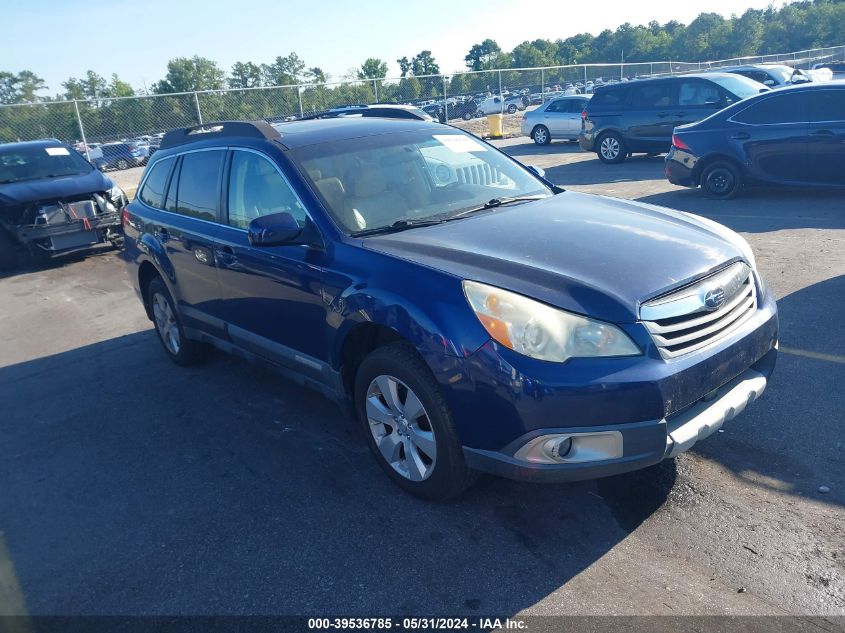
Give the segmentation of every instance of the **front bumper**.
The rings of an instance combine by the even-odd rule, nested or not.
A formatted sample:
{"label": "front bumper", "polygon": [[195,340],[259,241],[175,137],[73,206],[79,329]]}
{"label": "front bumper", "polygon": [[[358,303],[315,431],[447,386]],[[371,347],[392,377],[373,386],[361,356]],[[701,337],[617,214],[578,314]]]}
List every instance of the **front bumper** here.
{"label": "front bumper", "polygon": [[[691,448],[697,441],[705,439],[739,414],[762,394],[776,362],[777,349],[773,348],[760,361],[732,380],[678,414],[663,419],[636,423],[587,427],[538,429],[516,439],[501,451],[490,451],[464,447],[464,456],[469,466],[481,471],[513,479],[541,482],[560,482],[584,480],[616,475],[651,466],[667,458],[671,458]],[[517,457],[518,450],[533,440],[549,436],[570,435],[574,438],[611,434],[620,436],[620,456],[598,461],[573,461],[552,464],[528,461]]]}
{"label": "front bumper", "polygon": [[[465,360],[466,384],[454,383],[449,398],[464,447],[465,458],[473,468],[507,477],[543,481],[569,481],[606,476],[646,467],[685,450],[732,418],[760,395],[774,367],[777,354],[778,322],[775,300],[767,293],[753,316],[740,329],[711,346],[671,360],[662,359],[647,334],[642,338],[638,333],[645,328],[622,324],[644,351],[643,356],[617,359],[574,359],[562,365],[533,360],[489,343]],[[574,462],[534,463],[526,460],[524,448],[530,441],[545,436],[582,434],[587,437],[610,432],[620,434],[622,449],[618,454]]]}
{"label": "front bumper", "polygon": [[31,225],[20,227],[17,231],[17,235],[20,242],[26,244],[38,244],[41,249],[49,253],[58,253],[94,245],[105,242],[107,234],[122,234],[121,216],[119,211],[112,213],[105,213],[85,220],[77,220],[59,224],[43,225]]}

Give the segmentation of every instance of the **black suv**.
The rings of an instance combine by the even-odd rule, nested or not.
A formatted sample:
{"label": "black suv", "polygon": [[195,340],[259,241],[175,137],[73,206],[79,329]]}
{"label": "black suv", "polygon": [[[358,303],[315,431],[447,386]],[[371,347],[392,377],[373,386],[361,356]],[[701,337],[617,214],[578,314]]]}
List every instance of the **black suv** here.
{"label": "black suv", "polygon": [[594,95],[586,108],[579,140],[582,149],[596,152],[603,163],[619,163],[632,153],[659,154],[669,150],[673,129],[679,125],[696,122],[736,102],[769,89],[761,84],[743,76],[725,73],[706,73],[641,80],[605,86],[595,89]]}

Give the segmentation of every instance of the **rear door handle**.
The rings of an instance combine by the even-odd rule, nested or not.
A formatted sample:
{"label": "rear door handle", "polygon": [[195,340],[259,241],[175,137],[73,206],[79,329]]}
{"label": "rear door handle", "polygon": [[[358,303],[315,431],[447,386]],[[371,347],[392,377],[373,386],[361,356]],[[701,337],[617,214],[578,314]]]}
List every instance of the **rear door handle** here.
{"label": "rear door handle", "polygon": [[739,132],[731,136],[732,139],[739,140],[746,140],[750,138],[749,134],[745,132]]}
{"label": "rear door handle", "polygon": [[812,135],[817,136],[834,136],[834,135],[833,131],[825,129],[821,129],[823,130],[817,130],[813,132],[812,131]]}

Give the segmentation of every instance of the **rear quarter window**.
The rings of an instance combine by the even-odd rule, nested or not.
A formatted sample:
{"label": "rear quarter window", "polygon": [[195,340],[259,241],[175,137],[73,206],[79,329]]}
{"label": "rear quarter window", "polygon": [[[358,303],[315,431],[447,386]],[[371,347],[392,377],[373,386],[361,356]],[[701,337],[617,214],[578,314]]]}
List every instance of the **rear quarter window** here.
{"label": "rear quarter window", "polygon": [[167,158],[156,163],[152,166],[149,174],[143,186],[138,195],[139,199],[148,206],[159,209],[163,208],[165,190],[167,183],[167,179],[173,162],[172,158]]}
{"label": "rear quarter window", "polygon": [[764,125],[805,122],[809,121],[808,100],[806,93],[787,93],[774,91],[768,98],[757,101],[731,118],[737,122],[756,125]]}
{"label": "rear quarter window", "polygon": [[187,153],[183,155],[178,185],[176,211],[181,214],[209,221],[217,221],[217,217],[220,195],[220,186],[225,150],[211,150]]}
{"label": "rear quarter window", "polygon": [[597,106],[603,107],[608,106],[614,106],[623,104],[626,100],[628,89],[603,89],[595,92],[589,103],[590,107]]}

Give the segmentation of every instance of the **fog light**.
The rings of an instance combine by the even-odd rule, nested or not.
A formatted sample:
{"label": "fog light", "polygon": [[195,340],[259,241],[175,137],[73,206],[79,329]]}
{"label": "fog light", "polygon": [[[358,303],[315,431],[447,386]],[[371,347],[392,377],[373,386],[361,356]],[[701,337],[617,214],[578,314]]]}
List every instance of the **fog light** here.
{"label": "fog light", "polygon": [[618,431],[599,431],[593,432],[559,433],[542,435],[529,441],[516,452],[514,457],[519,460],[540,464],[556,464],[593,462],[621,458],[623,454],[623,441],[622,434]]}
{"label": "fog light", "polygon": [[549,440],[543,444],[543,452],[550,458],[555,461],[558,461],[565,457],[570,451],[572,446],[572,437],[560,437],[558,438]]}

